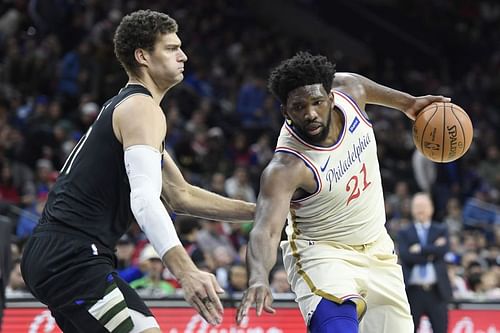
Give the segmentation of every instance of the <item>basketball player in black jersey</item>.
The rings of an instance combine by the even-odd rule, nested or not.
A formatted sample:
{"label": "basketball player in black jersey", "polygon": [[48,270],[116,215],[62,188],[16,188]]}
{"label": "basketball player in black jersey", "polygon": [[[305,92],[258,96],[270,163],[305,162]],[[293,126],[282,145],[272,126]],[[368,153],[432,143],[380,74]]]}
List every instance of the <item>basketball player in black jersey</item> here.
{"label": "basketball player in black jersey", "polygon": [[176,212],[220,220],[248,220],[253,218],[255,208],[254,204],[222,197],[188,184],[173,161],[163,149],[167,128],[165,116],[159,105],[166,92],[183,79],[184,64],[187,58],[181,48],[176,22],[166,14],[141,10],[124,17],[115,34],[114,43],[116,55],[129,76],[129,82],[117,95],[105,103],[96,120],[68,157],[52,190],[39,224],[25,249],[22,265],[24,279],[34,295],[49,307],[58,324],[64,332],[161,332],[156,321],[142,300],[114,271],[115,257],[113,252],[119,238],[129,228],[131,217],[136,220],[166,265],[182,284],[186,299],[211,324],[221,323],[222,305],[217,294],[223,292],[213,275],[197,269],[182,246],[161,198]]}

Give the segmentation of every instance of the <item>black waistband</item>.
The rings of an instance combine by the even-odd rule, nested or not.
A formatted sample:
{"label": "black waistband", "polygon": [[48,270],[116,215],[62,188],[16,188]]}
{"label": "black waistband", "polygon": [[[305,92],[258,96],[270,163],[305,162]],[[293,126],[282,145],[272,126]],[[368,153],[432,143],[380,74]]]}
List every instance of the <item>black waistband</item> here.
{"label": "black waistband", "polygon": [[109,250],[112,254],[114,251],[114,249],[111,249],[107,246],[103,244],[97,239],[90,236],[80,231],[65,225],[57,223],[45,223],[41,224],[38,224],[35,228],[33,232],[33,236],[40,235],[47,235],[53,233],[62,233],[73,237],[80,240],[88,241],[94,243],[100,247]]}

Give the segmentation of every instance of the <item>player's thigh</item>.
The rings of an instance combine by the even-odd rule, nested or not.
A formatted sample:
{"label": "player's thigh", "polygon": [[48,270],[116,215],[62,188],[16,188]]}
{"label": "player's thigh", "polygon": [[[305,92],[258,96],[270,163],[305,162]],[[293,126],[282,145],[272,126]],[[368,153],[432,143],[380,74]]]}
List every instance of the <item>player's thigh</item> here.
{"label": "player's thigh", "polygon": [[154,316],[144,302],[135,291],[130,286],[130,285],[123,280],[115,273],[113,273],[113,279],[119,289],[123,295],[131,318],[133,323],[133,328],[129,333],[156,332],[161,332],[158,324]]}
{"label": "player's thigh", "polygon": [[366,296],[367,306],[367,311],[360,325],[360,332],[390,332],[409,333],[413,332],[413,323],[402,274],[400,266],[385,263],[377,267],[373,267],[371,276],[369,278],[369,285]]}

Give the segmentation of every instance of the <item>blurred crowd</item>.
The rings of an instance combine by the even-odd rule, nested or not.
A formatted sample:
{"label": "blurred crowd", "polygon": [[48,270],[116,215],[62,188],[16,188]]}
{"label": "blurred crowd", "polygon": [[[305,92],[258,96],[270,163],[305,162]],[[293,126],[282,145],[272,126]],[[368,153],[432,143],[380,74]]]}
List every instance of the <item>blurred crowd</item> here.
{"label": "blurred crowd", "polygon": [[[223,195],[255,202],[259,187],[259,176],[271,157],[282,122],[279,107],[265,87],[269,68],[301,49],[331,56],[331,48],[285,35],[278,28],[262,22],[241,1],[215,0],[136,1],[8,0],[0,3],[0,223],[11,223],[13,267],[7,293],[11,298],[27,294],[19,269],[22,246],[36,224],[51,188],[65,159],[97,115],[102,104],[124,86],[127,78],[113,54],[113,33],[122,16],[136,9],[149,8],[166,12],[178,21],[184,49],[188,57],[184,81],[167,94],[162,104],[168,119],[167,147],[189,182]],[[441,94],[449,96],[469,113],[475,128],[474,140],[469,152],[455,163],[439,164],[428,161],[415,150],[411,135],[411,122],[400,113],[380,107],[369,107],[368,111],[377,135],[378,151],[385,192],[388,231],[396,238],[398,231],[411,222],[410,199],[416,191],[432,192],[436,220],[448,225],[451,251],[446,255],[455,298],[500,300],[500,157],[499,153],[500,105],[500,49],[498,45],[500,26],[500,5],[494,1],[442,1],[413,8],[411,13],[427,18],[428,29],[438,31],[442,49],[459,51],[459,65],[453,62],[455,52],[443,52],[439,66],[419,67],[419,59],[408,50],[405,57],[388,58],[375,52],[372,58],[351,58],[336,52],[339,71],[357,72],[386,85],[415,94]],[[214,273],[228,294],[241,293],[246,286],[245,254],[251,223],[233,224],[176,215],[175,224],[184,246],[198,266]],[[179,293],[179,285],[165,268],[136,224],[117,245],[118,271],[143,297],[162,297]],[[273,292],[290,293],[282,263],[278,262],[270,277]],[[446,20],[430,20],[433,6],[439,14],[446,10]],[[377,49],[367,40],[362,40],[369,48]],[[297,1],[315,6],[316,1]],[[407,1],[408,6],[419,1]]]}

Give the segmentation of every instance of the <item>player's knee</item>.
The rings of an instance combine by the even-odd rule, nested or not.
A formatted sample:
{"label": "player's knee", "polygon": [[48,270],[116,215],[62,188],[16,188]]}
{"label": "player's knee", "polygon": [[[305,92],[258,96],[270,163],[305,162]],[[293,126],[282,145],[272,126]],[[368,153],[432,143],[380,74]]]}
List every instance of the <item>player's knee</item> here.
{"label": "player's knee", "polygon": [[356,305],[350,301],[340,304],[330,301],[326,299],[322,299],[318,305],[310,321],[309,329],[311,333],[335,333],[339,332],[346,333],[357,333],[359,324],[358,322],[357,315]]}

